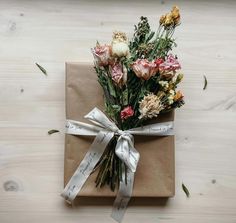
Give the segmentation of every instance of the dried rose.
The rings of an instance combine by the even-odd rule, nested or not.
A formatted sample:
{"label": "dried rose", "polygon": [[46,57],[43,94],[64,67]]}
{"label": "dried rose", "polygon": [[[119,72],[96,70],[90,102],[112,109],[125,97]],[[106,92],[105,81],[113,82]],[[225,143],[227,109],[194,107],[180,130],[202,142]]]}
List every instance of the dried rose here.
{"label": "dried rose", "polygon": [[123,65],[120,63],[116,63],[112,65],[111,66],[111,72],[112,80],[119,86],[120,86],[124,85],[127,81],[127,70],[125,66],[121,66]]}
{"label": "dried rose", "polygon": [[165,28],[171,26],[171,25],[175,26],[175,25],[179,24],[180,20],[180,16],[179,9],[177,6],[175,6],[173,7],[171,12],[161,16],[159,22],[161,26],[162,24]]}
{"label": "dried rose", "polygon": [[163,15],[161,16],[159,21],[160,25],[163,25],[165,21],[166,17],[166,15]]}
{"label": "dried rose", "polygon": [[180,20],[180,16],[179,9],[177,6],[175,6],[172,8],[171,15],[172,13],[172,17],[174,21],[175,26],[176,25],[179,24]]}
{"label": "dried rose", "polygon": [[160,58],[159,58],[155,60],[155,64],[159,67],[159,65],[163,63],[164,61],[164,59]]}
{"label": "dried rose", "polygon": [[171,13],[167,13],[169,14],[166,14],[165,20],[164,24],[166,25],[164,26],[171,26],[169,25],[174,24],[174,20]]}
{"label": "dried rose", "polygon": [[164,62],[159,65],[159,69],[162,71],[173,71],[181,69],[181,66],[177,59],[171,54],[170,54]]}
{"label": "dried rose", "polygon": [[95,62],[100,66],[105,66],[109,64],[111,57],[111,46],[109,45],[99,45],[99,44],[94,48],[92,50],[93,56],[94,54]]}
{"label": "dried rose", "polygon": [[122,120],[124,120],[128,118],[133,116],[134,115],[134,111],[131,106],[128,106],[126,107],[121,111],[120,116]]}
{"label": "dried rose", "polygon": [[129,55],[129,48],[128,46],[126,34],[121,32],[114,32],[113,36],[112,45],[112,55],[115,57],[124,57]]}
{"label": "dried rose", "polygon": [[137,77],[138,77],[144,80],[148,80],[149,79],[157,73],[158,69],[158,67],[156,63],[155,62],[151,62],[146,59],[137,59],[131,66],[133,70]]}

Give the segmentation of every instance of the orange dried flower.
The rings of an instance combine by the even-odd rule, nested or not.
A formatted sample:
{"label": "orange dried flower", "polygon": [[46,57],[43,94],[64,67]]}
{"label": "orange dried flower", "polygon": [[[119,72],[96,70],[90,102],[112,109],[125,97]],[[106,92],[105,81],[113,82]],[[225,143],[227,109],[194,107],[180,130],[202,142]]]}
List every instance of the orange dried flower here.
{"label": "orange dried flower", "polygon": [[177,91],[174,97],[174,101],[178,101],[184,97],[183,93],[181,91]]}

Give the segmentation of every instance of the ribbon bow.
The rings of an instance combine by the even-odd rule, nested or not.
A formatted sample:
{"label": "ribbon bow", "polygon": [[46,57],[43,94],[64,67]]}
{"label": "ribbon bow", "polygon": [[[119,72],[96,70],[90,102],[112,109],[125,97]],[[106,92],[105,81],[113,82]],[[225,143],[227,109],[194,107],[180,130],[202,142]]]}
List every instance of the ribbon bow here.
{"label": "ribbon bow", "polygon": [[[134,178],[134,174],[136,170],[140,156],[138,151],[134,147],[134,142],[133,135],[165,136],[169,135],[173,135],[173,122],[165,122],[148,125],[123,131],[118,128],[115,123],[108,119],[106,115],[102,111],[95,107],[94,109],[87,114],[84,118],[88,119],[93,124],[89,124],[72,120],[67,120],[66,127],[66,133],[74,135],[95,136],[94,140],[84,158],[64,189],[61,195],[70,203],[74,200],[101,157],[108,144],[115,135],[119,135],[115,149],[116,155],[124,162],[127,167],[127,181],[121,181],[117,196],[113,205],[112,218],[119,222],[121,222],[125,212],[128,203],[131,197],[132,193]],[[124,180],[125,172],[123,169],[122,177]]]}

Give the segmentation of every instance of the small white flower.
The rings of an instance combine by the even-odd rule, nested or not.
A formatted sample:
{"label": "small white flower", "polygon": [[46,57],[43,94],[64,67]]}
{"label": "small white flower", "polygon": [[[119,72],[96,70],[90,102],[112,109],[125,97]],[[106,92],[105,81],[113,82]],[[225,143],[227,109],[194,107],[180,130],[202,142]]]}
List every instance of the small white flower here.
{"label": "small white flower", "polygon": [[174,90],[170,90],[169,92],[172,96],[173,94],[174,96],[175,92]]}
{"label": "small white flower", "polygon": [[174,94],[173,96],[172,94],[168,96],[168,103],[169,105],[174,103]]}
{"label": "small white flower", "polygon": [[173,99],[169,99],[168,97],[168,104],[170,105],[174,103],[174,100]]}
{"label": "small white flower", "polygon": [[168,89],[169,85],[167,81],[159,81],[159,83],[163,88]]}

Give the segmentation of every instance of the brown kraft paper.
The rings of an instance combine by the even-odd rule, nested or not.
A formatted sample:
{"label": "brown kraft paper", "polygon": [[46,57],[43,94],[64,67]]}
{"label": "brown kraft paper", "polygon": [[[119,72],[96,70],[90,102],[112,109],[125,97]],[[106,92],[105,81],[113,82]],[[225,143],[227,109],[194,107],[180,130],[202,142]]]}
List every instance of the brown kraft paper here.
{"label": "brown kraft paper", "polygon": [[[175,171],[174,148],[174,136],[166,136],[162,137],[152,136],[134,136],[135,148],[140,152],[140,158],[135,176],[133,192],[132,197],[169,197],[174,196],[175,190]],[[66,119],[70,119],[90,123],[83,117],[95,107],[97,107],[103,111],[104,100],[103,99],[103,92],[97,80],[97,76],[92,64],[80,63],[66,63]],[[75,136],[65,134],[65,148],[64,171],[64,184],[66,185],[84,157],[94,138],[87,136]],[[116,197],[116,191],[112,192],[109,187],[105,185],[103,188],[95,188],[95,179],[98,172],[94,172],[88,179],[81,190],[78,196],[103,197]],[[174,119],[174,112],[170,112],[159,116],[156,122],[173,121]]]}

